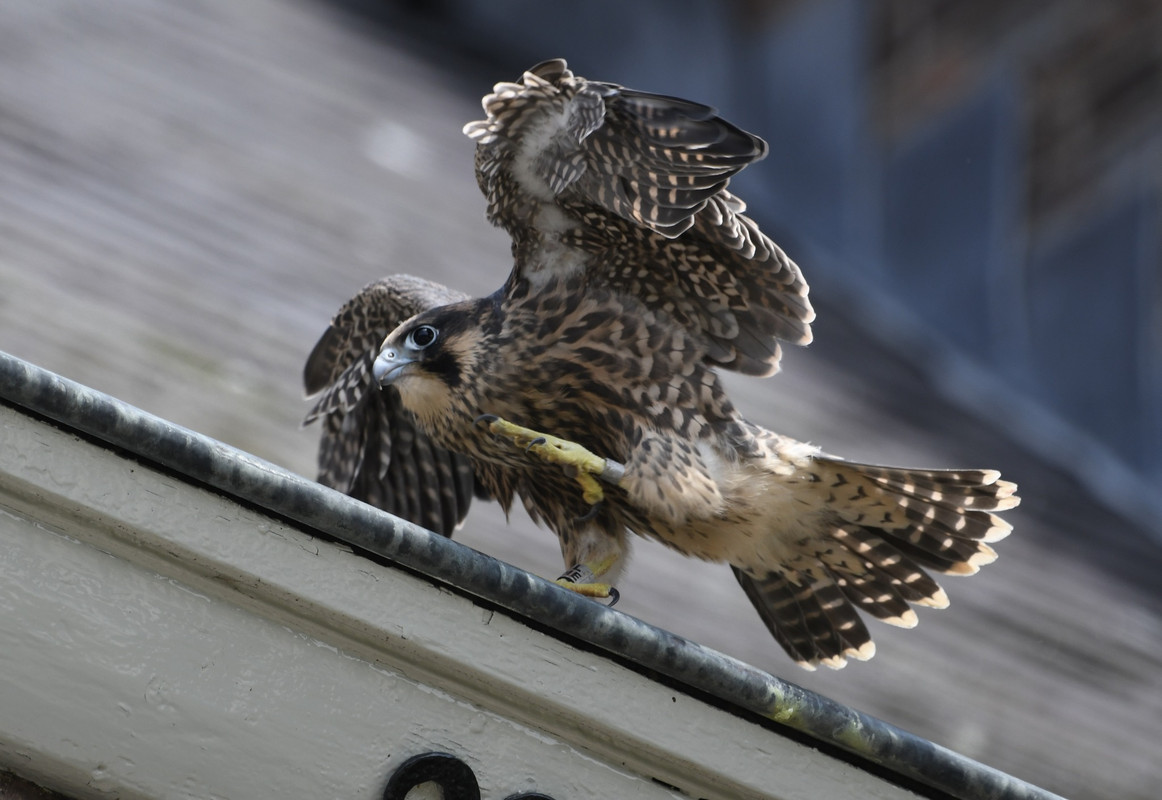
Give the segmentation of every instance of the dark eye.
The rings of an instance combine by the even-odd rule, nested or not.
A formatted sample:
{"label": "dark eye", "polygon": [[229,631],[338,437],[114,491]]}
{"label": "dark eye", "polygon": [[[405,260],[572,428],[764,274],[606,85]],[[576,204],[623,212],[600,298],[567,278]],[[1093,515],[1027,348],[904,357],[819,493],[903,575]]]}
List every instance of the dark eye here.
{"label": "dark eye", "polygon": [[438,336],[438,330],[429,325],[421,325],[412,331],[407,338],[407,344],[414,349],[421,350],[429,346],[437,340]]}

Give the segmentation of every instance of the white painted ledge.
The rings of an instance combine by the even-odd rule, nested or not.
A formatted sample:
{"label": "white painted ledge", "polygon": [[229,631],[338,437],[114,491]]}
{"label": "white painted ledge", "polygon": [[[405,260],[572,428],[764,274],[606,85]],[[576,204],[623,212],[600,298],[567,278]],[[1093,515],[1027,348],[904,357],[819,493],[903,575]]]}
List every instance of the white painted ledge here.
{"label": "white painted ledge", "polygon": [[[827,701],[561,590],[254,459],[15,360],[1,361],[5,404],[0,411],[0,767],[78,797],[161,798],[380,798],[389,777],[408,757],[428,751],[452,752],[473,768],[485,799],[536,791],[558,800],[589,798],[904,798],[915,790],[940,798],[954,781],[965,797],[1049,797],[1046,793],[854,712],[838,713]],[[414,568],[407,569],[369,558],[317,534],[344,532]],[[644,653],[670,679],[645,678],[633,653]],[[431,552],[444,554],[439,581],[414,570],[436,560]],[[204,485],[206,480],[239,486],[239,493]],[[127,448],[126,430],[140,437],[141,449]],[[262,494],[267,483],[301,488]],[[471,588],[483,574],[497,586]]]}

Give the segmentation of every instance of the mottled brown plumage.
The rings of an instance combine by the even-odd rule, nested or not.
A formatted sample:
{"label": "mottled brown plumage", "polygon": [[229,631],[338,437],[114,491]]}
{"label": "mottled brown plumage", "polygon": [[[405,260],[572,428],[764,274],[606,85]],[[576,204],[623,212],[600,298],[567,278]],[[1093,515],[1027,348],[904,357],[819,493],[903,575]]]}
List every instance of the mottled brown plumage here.
{"label": "mottled brown plumage", "polygon": [[[458,477],[436,485],[464,488],[469,464],[479,488],[508,507],[515,498],[559,536],[566,567],[582,565],[604,584],[614,582],[629,548],[627,531],[655,539],[689,556],[728,563],[777,641],[802,665],[843,666],[847,657],[866,659],[875,651],[858,611],[906,628],[917,622],[912,605],[943,607],[948,599],[929,573],[969,574],[996,557],[989,545],[1011,529],[993,513],[1016,505],[1015,487],[990,470],[947,471],[905,470],[850,463],[741,419],[720,384],[716,367],[766,375],[778,367],[778,340],[806,343],[812,314],[799,269],[742,214],[742,204],[723,188],[731,175],[766,152],[765,143],[718,118],[705,106],[575,78],[559,60],[531,69],[518,84],[501,84],[484,100],[488,118],[465,128],[477,141],[477,170],[491,219],[513,235],[514,269],[503,287],[490,297],[470,300],[395,279],[369,287],[342,310],[307,364],[308,390],[330,386],[313,413],[327,417],[320,464],[340,487],[352,475],[380,477],[379,503],[445,522],[463,517],[467,494],[426,489],[433,473]],[[586,502],[570,468],[543,462],[543,447],[528,451],[479,423],[484,414],[568,440],[621,465],[595,509]],[[394,463],[398,430],[425,444],[422,458]],[[372,406],[368,370],[384,385],[388,400]],[[368,345],[393,316],[400,323],[380,346]]]}
{"label": "mottled brown plumage", "polygon": [[814,315],[799,267],[744,214],[745,204],[725,189],[732,175],[767,154],[767,143],[718,117],[712,108],[685,100],[645,93],[574,76],[561,59],[544,62],[525,73],[518,84],[500,83],[482,102],[488,118],[465,125],[465,133],[475,140],[477,179],[487,199],[489,219],[512,235],[515,266],[511,279],[542,280],[545,276],[577,271],[585,286],[602,285],[637,298],[649,308],[667,311],[675,322],[702,340],[707,358],[720,367],[765,376],[778,370],[780,341],[808,344]]}
{"label": "mottled brown plumage", "polygon": [[419,278],[400,274],[370,284],[339,310],[309,356],[303,374],[307,395],[318,395],[303,425],[321,419],[323,428],[318,455],[318,482],[448,536],[465,517],[476,486],[472,466],[467,457],[434,447],[428,436],[416,428],[411,416],[403,410],[397,390],[379,387],[371,373],[372,362],[383,340],[402,320],[428,309],[465,299],[466,295]]}
{"label": "mottled brown plumage", "polygon": [[[988,543],[1006,536],[1010,527],[991,512],[1016,506],[1015,487],[991,471],[900,470],[847,462],[744,421],[733,408],[698,341],[663,312],[651,311],[631,297],[592,287],[582,292],[580,277],[550,279],[534,290],[524,281],[495,296],[430,310],[401,325],[383,344],[395,373],[386,377],[436,445],[469,455],[487,481],[503,476],[505,484],[487,486],[497,497],[514,490],[531,514],[559,534],[566,565],[613,563],[601,580],[612,584],[628,550],[625,530],[655,539],[687,555],[730,564],[779,643],[801,664],[842,666],[846,657],[869,658],[875,650],[855,608],[892,624],[911,628],[917,619],[909,604],[945,607],[948,598],[928,573],[970,574],[996,557]],[[592,515],[569,471],[546,465],[475,422],[480,414],[494,414],[533,429],[547,431],[625,465],[624,475]]]}

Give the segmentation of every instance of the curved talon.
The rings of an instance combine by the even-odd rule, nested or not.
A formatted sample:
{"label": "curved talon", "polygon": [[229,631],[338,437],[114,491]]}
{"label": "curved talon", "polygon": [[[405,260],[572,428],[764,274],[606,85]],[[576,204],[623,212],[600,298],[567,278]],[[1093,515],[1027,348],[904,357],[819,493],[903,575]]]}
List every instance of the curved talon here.
{"label": "curved talon", "polygon": [[546,437],[542,436],[532,440],[526,447],[525,450],[526,453],[530,451],[535,447],[542,445],[546,445],[547,441]]}
{"label": "curved talon", "polygon": [[592,504],[585,514],[574,519],[575,523],[582,523],[587,522],[595,518],[600,511],[603,504],[603,500],[599,500]]}
{"label": "curved talon", "polygon": [[485,413],[478,416],[474,419],[474,424],[490,426],[494,423],[500,420],[500,419],[497,415]]}
{"label": "curved talon", "polygon": [[620,594],[618,590],[614,587],[610,587],[609,592],[609,596],[610,602],[606,604],[606,608],[611,608],[616,605],[620,598]]}

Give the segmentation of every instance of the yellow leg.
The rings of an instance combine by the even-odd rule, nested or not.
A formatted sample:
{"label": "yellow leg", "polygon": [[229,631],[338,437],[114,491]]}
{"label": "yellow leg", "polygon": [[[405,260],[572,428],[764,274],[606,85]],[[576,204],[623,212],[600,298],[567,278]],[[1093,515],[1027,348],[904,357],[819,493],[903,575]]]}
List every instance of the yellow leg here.
{"label": "yellow leg", "polygon": [[605,496],[598,479],[617,485],[624,473],[624,467],[617,462],[600,457],[576,443],[516,425],[493,415],[483,415],[476,420],[486,424],[491,433],[511,440],[513,444],[526,450],[546,462],[576,469],[575,479],[581,487],[585,501],[592,505],[599,503]]}
{"label": "yellow leg", "polygon": [[610,605],[615,604],[619,596],[617,590],[610,584],[598,582],[598,578],[609,570],[616,562],[620,555],[614,554],[600,561],[589,562],[576,565],[555,581],[559,585],[583,596],[595,598],[612,598]]}

